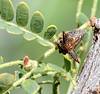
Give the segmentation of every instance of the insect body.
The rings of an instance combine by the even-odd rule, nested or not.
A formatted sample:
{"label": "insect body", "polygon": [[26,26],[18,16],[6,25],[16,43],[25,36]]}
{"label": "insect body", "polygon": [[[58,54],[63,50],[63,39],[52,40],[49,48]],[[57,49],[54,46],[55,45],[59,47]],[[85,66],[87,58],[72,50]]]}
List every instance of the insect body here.
{"label": "insect body", "polygon": [[70,31],[72,32],[63,32],[61,36],[58,38],[57,43],[56,43],[60,53],[63,53],[64,55],[68,53],[75,61],[79,63],[79,60],[77,54],[75,52],[75,48],[79,43],[84,35],[85,31],[80,29],[76,29],[74,30]]}

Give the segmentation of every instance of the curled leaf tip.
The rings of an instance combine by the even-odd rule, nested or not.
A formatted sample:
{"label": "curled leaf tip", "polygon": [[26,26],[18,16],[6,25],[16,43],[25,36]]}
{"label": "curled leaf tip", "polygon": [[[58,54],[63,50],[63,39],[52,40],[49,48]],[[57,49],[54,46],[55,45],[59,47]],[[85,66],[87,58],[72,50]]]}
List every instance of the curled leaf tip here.
{"label": "curled leaf tip", "polygon": [[55,35],[57,31],[57,27],[54,25],[49,25],[47,28],[47,30],[44,34],[44,38],[46,39],[50,39]]}

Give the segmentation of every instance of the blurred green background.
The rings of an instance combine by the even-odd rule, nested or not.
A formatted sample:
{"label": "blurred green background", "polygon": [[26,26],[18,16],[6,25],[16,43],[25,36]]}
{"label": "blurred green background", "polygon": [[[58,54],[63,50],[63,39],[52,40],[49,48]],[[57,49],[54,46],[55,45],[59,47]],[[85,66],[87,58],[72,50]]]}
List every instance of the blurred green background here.
{"label": "blurred green background", "polygon": [[[12,1],[14,5],[14,10],[16,10],[16,7],[20,1],[24,1],[28,3],[30,10],[30,18],[34,11],[38,10],[42,12],[45,18],[45,24],[43,32],[44,31],[45,31],[47,26],[51,24],[53,24],[57,26],[58,28],[58,33],[64,31],[66,31],[72,29],[76,27],[75,19],[77,6],[78,0],[12,0]],[[26,55],[27,55],[32,59],[36,59],[40,57],[48,48],[43,47],[36,42],[37,41],[32,41],[28,42],[21,36],[17,36],[9,34],[4,30],[0,30],[0,56],[3,56],[5,61],[6,62],[15,60],[20,59],[21,59]],[[44,62],[49,63],[53,63],[58,65],[61,66],[63,65],[63,57],[60,53],[59,55],[57,50],[55,53],[50,56],[46,59],[45,58]],[[84,0],[84,2],[82,10],[88,17],[90,16],[92,4],[93,0]],[[61,87],[61,94],[66,94],[67,87],[67,83],[63,81],[62,80]],[[17,89],[13,91],[12,94],[26,94],[22,89]],[[100,0],[98,0],[97,17],[100,17],[100,11],[99,13],[100,5]],[[48,92],[50,85],[48,86],[45,85],[44,87],[46,87],[45,92],[42,93],[44,94],[51,94],[51,92]],[[9,67],[9,71],[7,68],[7,71],[12,72],[16,70],[16,68],[12,68],[11,70]],[[0,70],[0,72],[2,72],[6,71],[5,68],[4,70]],[[43,36],[43,33],[38,34],[41,36]],[[17,90],[17,93],[16,92]]]}

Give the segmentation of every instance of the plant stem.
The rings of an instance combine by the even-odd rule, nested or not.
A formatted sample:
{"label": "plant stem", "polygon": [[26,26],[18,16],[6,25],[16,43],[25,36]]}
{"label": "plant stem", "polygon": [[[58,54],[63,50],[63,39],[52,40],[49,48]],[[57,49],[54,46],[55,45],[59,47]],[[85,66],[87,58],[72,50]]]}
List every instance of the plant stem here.
{"label": "plant stem", "polygon": [[41,86],[38,92],[38,94],[42,94],[42,88]]}
{"label": "plant stem", "polygon": [[78,28],[80,29],[84,29],[92,26],[90,26],[90,21],[87,21],[87,22],[83,24],[83,25]]}
{"label": "plant stem", "polygon": [[38,84],[52,84],[54,83],[50,80],[46,80],[46,81],[39,82]]}
{"label": "plant stem", "polygon": [[[23,61],[18,60],[16,61],[12,61],[4,64],[0,64],[0,69],[13,66],[16,65],[18,65],[23,63]],[[43,54],[44,55],[40,57],[38,61],[40,62],[41,61],[46,58],[50,55],[55,51],[55,47],[54,47],[50,49]]]}
{"label": "plant stem", "polygon": [[54,77],[53,88],[53,94],[60,94],[59,89],[60,82],[59,79],[59,75],[57,73]]}
{"label": "plant stem", "polygon": [[24,61],[16,60],[18,61],[14,61],[3,64],[0,64],[0,69],[13,66],[16,65],[24,63],[22,62]]}
{"label": "plant stem", "polygon": [[83,1],[85,0],[79,0],[78,3],[77,11],[76,16],[76,22],[77,20],[79,15],[80,15],[82,9]]}
{"label": "plant stem", "polygon": [[98,0],[93,0],[93,5],[91,9],[91,17],[95,16],[96,14],[97,6]]}
{"label": "plant stem", "polygon": [[40,62],[44,59],[51,55],[54,51],[55,53],[55,47],[54,47],[50,49],[45,52],[37,61]]}
{"label": "plant stem", "polygon": [[46,40],[37,34],[30,31],[22,27],[20,27],[13,23],[9,22],[6,22],[5,20],[5,24],[8,24],[10,26],[17,26],[15,27],[19,28],[19,30],[23,31],[23,34],[28,32],[31,33],[29,32],[33,33],[36,38],[42,40],[42,41],[46,41],[49,45],[49,47],[53,47],[55,45],[51,42]]}
{"label": "plant stem", "polygon": [[3,93],[3,94],[7,94],[6,93],[14,88],[19,85],[29,77],[30,77],[33,72],[34,72],[34,68],[29,72],[24,75],[24,76],[14,83],[13,84],[8,90]]}

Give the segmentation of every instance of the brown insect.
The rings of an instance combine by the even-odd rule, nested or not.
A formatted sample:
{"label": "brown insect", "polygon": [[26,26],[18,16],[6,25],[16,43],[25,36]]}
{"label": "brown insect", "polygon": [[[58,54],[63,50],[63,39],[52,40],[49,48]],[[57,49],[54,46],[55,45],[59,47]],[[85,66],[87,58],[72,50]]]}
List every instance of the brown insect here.
{"label": "brown insect", "polygon": [[79,43],[84,35],[85,31],[80,29],[76,29],[74,30],[70,31],[72,32],[62,32],[62,34],[58,39],[56,43],[59,50],[59,53],[63,53],[64,55],[68,53],[75,61],[79,63],[79,60],[77,54],[75,52],[75,48]]}

